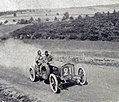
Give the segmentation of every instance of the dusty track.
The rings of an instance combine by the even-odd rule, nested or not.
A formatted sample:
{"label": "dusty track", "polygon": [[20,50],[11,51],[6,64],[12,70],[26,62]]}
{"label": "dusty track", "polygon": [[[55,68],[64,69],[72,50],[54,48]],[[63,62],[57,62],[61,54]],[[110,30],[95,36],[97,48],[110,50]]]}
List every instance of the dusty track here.
{"label": "dusty track", "polygon": [[62,90],[60,94],[54,94],[50,89],[49,85],[45,84],[42,82],[31,82],[28,77],[28,74],[23,74],[21,70],[16,68],[6,68],[1,66],[0,69],[0,83],[3,84],[7,84],[12,86],[24,93],[31,96],[43,101],[44,102],[118,102],[119,100],[119,69],[115,68],[111,68],[103,66],[85,65],[82,66],[85,67],[86,73],[87,71],[88,85],[82,86],[71,86],[64,90]]}
{"label": "dusty track", "polygon": [[[106,55],[105,56],[109,57],[113,57],[117,56],[117,60],[119,58],[118,47],[118,43],[109,43],[103,42],[103,44],[98,42],[73,42],[75,41],[70,42],[66,41],[62,42],[54,41],[53,42],[47,41],[41,41],[36,43],[36,44],[31,41],[28,44],[23,42],[11,39],[5,42],[1,42],[0,47],[0,83],[3,84],[7,84],[13,87],[22,92],[26,95],[29,95],[30,97],[34,97],[43,102],[118,102],[119,100],[119,68],[111,67],[112,68],[105,66],[83,65],[86,71],[88,80],[88,85],[82,86],[71,86],[66,89],[62,90],[60,94],[55,94],[50,90],[50,86],[41,82],[31,82],[29,78],[28,71],[27,71],[29,66],[33,65],[34,59],[36,55],[36,52],[39,48],[43,50],[45,49],[56,52],[63,49],[63,51],[66,51],[65,55],[68,56],[70,55],[75,56],[82,55],[83,51],[82,53],[76,52],[79,54],[77,55],[76,55],[75,50],[83,50],[89,51],[90,48],[91,50],[92,51],[97,50],[96,53],[92,52],[93,56],[90,57],[92,57],[98,53],[99,57],[104,53],[100,53],[100,49],[104,48],[104,50],[112,51],[113,52],[113,48],[117,50],[117,52],[111,53],[107,54],[105,51]],[[72,51],[73,49],[73,53],[67,53],[67,51]],[[56,53],[55,53],[58,57],[60,56]],[[61,56],[62,54],[64,52],[61,52]],[[74,45],[73,46],[73,47],[70,46]],[[108,56],[111,55],[113,56]]]}

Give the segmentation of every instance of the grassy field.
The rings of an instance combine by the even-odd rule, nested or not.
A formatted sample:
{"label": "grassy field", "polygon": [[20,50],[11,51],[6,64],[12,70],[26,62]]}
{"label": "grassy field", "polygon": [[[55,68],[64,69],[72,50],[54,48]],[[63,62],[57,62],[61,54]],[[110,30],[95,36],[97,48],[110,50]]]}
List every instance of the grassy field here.
{"label": "grassy field", "polygon": [[[118,3],[117,5],[115,4],[113,5],[108,5],[102,6],[104,5],[97,6],[81,7],[64,8],[60,9],[46,9],[34,10],[34,11],[33,13],[31,9],[31,11],[29,10],[25,12],[23,11],[22,13],[20,12],[17,13],[17,17],[13,17],[13,15],[4,15],[0,17],[0,20],[5,20],[12,21],[14,18],[15,20],[22,19],[30,19],[30,17],[34,17],[32,18],[36,19],[40,17],[43,21],[47,18],[49,18],[51,21],[55,19],[54,18],[56,15],[60,20],[65,12],[69,12],[70,14],[70,16],[76,17],[80,15],[84,16],[83,17],[87,14],[90,16],[94,15],[94,13],[99,12],[104,12],[102,11],[109,12],[107,11],[113,12],[114,9],[118,11],[119,9]],[[57,15],[55,14],[59,13],[59,15]]]}
{"label": "grassy field", "polygon": [[119,65],[119,45],[118,47],[119,42],[113,42],[93,41],[79,41],[69,40],[71,41],[63,40],[40,40],[36,41],[32,40],[28,40],[24,42],[31,44],[30,45],[36,46],[36,48],[38,48],[44,51],[45,50],[46,50],[50,51],[53,55],[55,59],[56,60],[66,62],[83,63],[101,65],[111,66],[115,66],[118,67]]}
{"label": "grassy field", "polygon": [[23,25],[17,24],[18,25],[11,24],[9,25],[1,25],[0,28],[0,38],[9,37],[9,34],[8,33],[23,27],[27,25],[25,25],[21,24]]}
{"label": "grassy field", "polygon": [[36,100],[34,99],[30,99],[29,97],[24,95],[17,90],[12,87],[9,85],[3,84],[5,85],[0,84],[0,101],[3,102],[21,102],[19,101],[24,102],[32,102]]}

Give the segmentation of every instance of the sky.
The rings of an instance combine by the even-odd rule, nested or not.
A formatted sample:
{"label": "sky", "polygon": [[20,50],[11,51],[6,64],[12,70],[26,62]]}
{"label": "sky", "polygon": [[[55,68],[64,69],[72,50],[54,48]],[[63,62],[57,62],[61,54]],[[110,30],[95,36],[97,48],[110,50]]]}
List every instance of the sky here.
{"label": "sky", "polygon": [[14,10],[25,9],[33,9],[48,8],[60,8],[75,7],[89,6],[98,5],[113,4],[119,3],[119,0],[0,0],[0,11]]}

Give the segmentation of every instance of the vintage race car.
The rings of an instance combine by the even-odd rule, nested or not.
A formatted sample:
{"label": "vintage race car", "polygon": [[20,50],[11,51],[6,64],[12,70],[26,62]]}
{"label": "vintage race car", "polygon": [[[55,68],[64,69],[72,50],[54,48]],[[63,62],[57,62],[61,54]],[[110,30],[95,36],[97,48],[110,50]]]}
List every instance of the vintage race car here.
{"label": "vintage race car", "polygon": [[39,66],[37,65],[33,66],[29,69],[30,75],[31,82],[32,80],[33,82],[38,80],[42,80],[40,79],[44,80],[44,81],[49,83],[50,85],[51,90],[55,93],[59,92],[61,90],[61,86],[65,84],[66,83],[74,83],[78,85],[84,85],[87,81],[86,73],[85,72],[84,68],[80,67],[78,69],[76,73],[76,67],[75,69],[74,64],[70,63],[69,63],[62,65],[62,63],[58,62],[54,62],[56,63],[41,63],[43,64]]}

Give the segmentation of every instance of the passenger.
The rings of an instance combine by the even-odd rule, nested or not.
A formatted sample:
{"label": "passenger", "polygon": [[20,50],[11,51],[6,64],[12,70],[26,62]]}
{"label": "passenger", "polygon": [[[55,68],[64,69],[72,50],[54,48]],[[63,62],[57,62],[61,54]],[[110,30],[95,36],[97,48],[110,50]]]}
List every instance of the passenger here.
{"label": "passenger", "polygon": [[42,62],[43,58],[41,54],[41,50],[38,50],[37,55],[35,59],[36,64],[39,66],[43,63]]}

